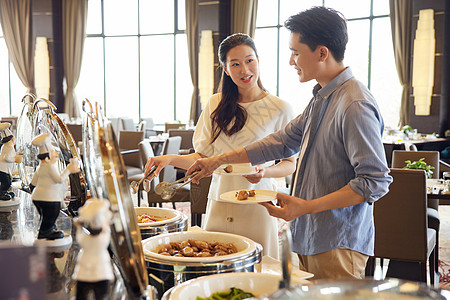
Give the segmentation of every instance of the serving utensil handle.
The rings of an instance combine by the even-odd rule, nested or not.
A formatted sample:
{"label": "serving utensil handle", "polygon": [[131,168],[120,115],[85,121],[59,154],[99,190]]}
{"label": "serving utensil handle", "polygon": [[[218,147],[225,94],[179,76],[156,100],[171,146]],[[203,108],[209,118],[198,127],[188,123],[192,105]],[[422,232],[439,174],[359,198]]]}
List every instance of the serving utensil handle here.
{"label": "serving utensil handle", "polygon": [[290,229],[288,225],[283,228],[281,236],[281,257],[282,275],[282,279],[279,284],[279,289],[289,289],[290,287],[292,268],[291,253],[292,239]]}

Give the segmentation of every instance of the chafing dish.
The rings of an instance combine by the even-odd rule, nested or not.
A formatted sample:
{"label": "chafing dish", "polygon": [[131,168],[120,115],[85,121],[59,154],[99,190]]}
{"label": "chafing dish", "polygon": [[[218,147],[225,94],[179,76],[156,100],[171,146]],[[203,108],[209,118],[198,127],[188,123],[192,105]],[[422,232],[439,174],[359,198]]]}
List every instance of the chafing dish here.
{"label": "chafing dish", "polygon": [[[259,244],[245,237],[233,234],[225,233],[201,231],[191,231],[187,232],[170,233],[156,236],[143,240],[144,253],[146,265],[150,276],[150,282],[157,287],[160,295],[174,286],[188,280],[202,276],[221,273],[234,272],[253,272],[255,269],[255,265],[261,262],[262,254],[262,246]],[[155,249],[171,242],[187,241],[189,239],[211,242],[233,243],[239,252],[229,255],[210,257],[178,257],[161,255],[155,252]]]}
{"label": "chafing dish", "polygon": [[[22,186],[25,191],[29,191],[29,185],[33,175],[38,165],[38,158],[37,160],[38,149],[31,144],[33,138],[42,133],[50,133],[52,136],[52,142],[56,150],[60,153],[58,166],[61,172],[70,161],[71,158],[76,158],[80,161],[82,161],[74,140],[65,123],[59,117],[56,113],[56,108],[52,102],[46,99],[42,98],[37,99],[33,94],[26,94],[22,100],[24,104],[21,114],[18,119],[16,148],[19,153],[24,153],[24,158],[22,163],[18,165]],[[68,208],[75,211],[83,204],[86,199],[86,182],[83,169],[81,166],[81,172],[69,176],[70,181],[71,201]]]}
{"label": "chafing dish", "polygon": [[188,227],[188,217],[184,214],[180,212],[173,209],[152,207],[135,207],[136,215],[145,214],[158,217],[163,217],[164,219],[156,222],[148,223],[138,223],[142,239],[144,239],[161,234],[166,233],[186,231]]}

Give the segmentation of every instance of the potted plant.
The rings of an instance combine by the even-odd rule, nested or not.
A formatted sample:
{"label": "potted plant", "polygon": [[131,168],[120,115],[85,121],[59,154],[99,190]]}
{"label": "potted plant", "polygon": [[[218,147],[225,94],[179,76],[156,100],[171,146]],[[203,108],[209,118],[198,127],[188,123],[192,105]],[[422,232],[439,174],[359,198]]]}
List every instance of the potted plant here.
{"label": "potted plant", "polygon": [[404,168],[407,169],[412,169],[425,170],[428,179],[432,178],[433,171],[431,170],[436,168],[426,163],[424,158],[422,158],[418,161],[410,162],[412,161],[408,160],[405,161],[406,165]]}

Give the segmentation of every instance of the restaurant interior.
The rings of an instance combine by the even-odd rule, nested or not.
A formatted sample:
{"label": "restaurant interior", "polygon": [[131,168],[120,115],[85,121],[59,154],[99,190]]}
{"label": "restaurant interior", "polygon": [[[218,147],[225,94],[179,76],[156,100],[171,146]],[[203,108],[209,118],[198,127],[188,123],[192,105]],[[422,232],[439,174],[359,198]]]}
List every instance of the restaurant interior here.
{"label": "restaurant interior", "polygon": [[[254,294],[253,299],[324,299],[331,294],[356,299],[363,293],[370,299],[398,299],[408,296],[418,299],[450,299],[450,38],[450,0],[362,0],[351,4],[346,0],[317,0],[305,1],[283,0],[132,0],[0,0],[0,130],[15,136],[15,152],[23,159],[15,163],[11,176],[10,201],[0,200],[0,275],[0,299],[208,299],[211,294],[237,288]],[[375,254],[368,259],[364,279],[315,281],[314,274],[299,269],[298,257],[293,253],[289,223],[278,218],[279,258],[264,255],[260,244],[244,236],[203,230],[211,176],[193,184],[184,169],[168,166],[156,177],[144,171],[148,158],[163,155],[186,155],[195,153],[193,138],[198,120],[210,97],[217,91],[221,74],[217,53],[220,42],[232,33],[243,32],[252,36],[260,52],[261,78],[270,91],[292,105],[296,115],[301,114],[312,96],[312,83],[300,84],[288,61],[290,55],[283,23],[287,16],[316,5],[334,7],[348,18],[349,42],[345,61],[374,94],[385,122],[383,141],[386,159],[393,181],[387,194],[374,203]],[[43,242],[40,238],[43,217],[31,196],[34,186],[32,179],[43,159],[39,156],[47,142],[58,152],[55,168],[64,175],[65,193],[53,225],[64,234],[64,238]],[[170,246],[188,242],[192,248],[203,249],[199,242],[231,244],[228,255],[180,257],[157,253]],[[99,284],[81,298],[79,277],[83,264],[98,266],[110,276],[102,298],[95,298]],[[80,236],[102,236],[107,232],[103,246],[90,253]],[[291,194],[296,176],[276,178],[276,192]],[[101,219],[106,232],[82,224],[91,217]]]}

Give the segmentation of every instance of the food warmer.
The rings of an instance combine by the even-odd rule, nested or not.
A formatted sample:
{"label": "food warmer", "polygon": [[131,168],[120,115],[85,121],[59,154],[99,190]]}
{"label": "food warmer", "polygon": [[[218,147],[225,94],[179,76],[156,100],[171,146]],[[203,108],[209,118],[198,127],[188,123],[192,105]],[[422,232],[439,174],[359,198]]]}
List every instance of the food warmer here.
{"label": "food warmer", "polygon": [[101,108],[98,104],[92,105],[86,98],[83,103],[83,152],[84,164],[88,183],[92,197],[103,198],[110,200],[110,207],[113,215],[111,225],[111,243],[114,265],[118,268],[127,290],[128,299],[151,299],[155,298],[152,287],[148,285],[148,275],[145,265],[141,241],[141,237],[132,200],[123,160],[111,124],[103,115]]}
{"label": "food warmer", "polygon": [[[150,276],[151,284],[157,287],[160,296],[166,291],[176,285],[191,279],[207,275],[232,272],[255,272],[255,265],[261,262],[262,254],[262,246],[259,244],[245,237],[233,234],[225,233],[202,231],[189,231],[185,232],[170,233],[156,236],[144,240],[143,245],[146,265]],[[187,241],[190,239],[200,241],[212,242],[233,243],[239,252],[230,255],[207,257],[183,257],[167,256],[156,253],[162,246],[171,242],[176,242]]]}
{"label": "food warmer", "polygon": [[[22,164],[18,164],[19,174],[22,184],[22,189],[29,192],[29,186],[33,175],[39,163],[37,157],[38,149],[31,144],[33,138],[42,133],[50,133],[52,137],[52,142],[55,148],[60,153],[58,166],[61,172],[65,168],[72,158],[76,158],[81,161],[80,155],[77,148],[74,140],[65,123],[59,117],[56,113],[56,108],[53,103],[46,99],[42,98],[37,98],[32,94],[27,94],[22,98],[23,106],[22,111],[18,119],[16,143],[16,150],[24,155]],[[81,167],[81,172],[69,175],[70,187],[71,194],[68,209],[72,215],[86,201],[86,182],[83,168]]]}
{"label": "food warmer", "polygon": [[186,231],[188,227],[188,217],[184,214],[178,211],[173,209],[152,207],[135,207],[136,215],[145,214],[156,217],[162,219],[155,222],[149,223],[138,223],[142,239],[144,239],[161,234],[166,233]]}

